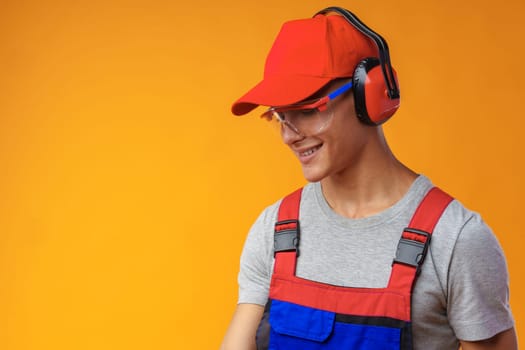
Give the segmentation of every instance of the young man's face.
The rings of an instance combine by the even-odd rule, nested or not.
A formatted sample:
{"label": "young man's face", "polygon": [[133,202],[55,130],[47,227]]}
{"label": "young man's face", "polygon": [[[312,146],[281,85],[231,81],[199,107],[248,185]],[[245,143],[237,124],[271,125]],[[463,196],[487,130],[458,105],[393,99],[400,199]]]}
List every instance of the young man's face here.
{"label": "young man's face", "polygon": [[[362,164],[362,155],[370,138],[370,134],[376,132],[376,128],[367,126],[360,123],[355,113],[353,94],[350,92],[331,101],[328,107],[333,115],[329,123],[320,133],[310,136],[302,136],[285,127],[282,131],[282,138],[285,144],[289,146],[300,162],[306,179],[310,182],[315,182],[331,176],[341,176],[350,171],[357,170]],[[320,97],[333,90],[345,82],[332,83],[317,94]]]}

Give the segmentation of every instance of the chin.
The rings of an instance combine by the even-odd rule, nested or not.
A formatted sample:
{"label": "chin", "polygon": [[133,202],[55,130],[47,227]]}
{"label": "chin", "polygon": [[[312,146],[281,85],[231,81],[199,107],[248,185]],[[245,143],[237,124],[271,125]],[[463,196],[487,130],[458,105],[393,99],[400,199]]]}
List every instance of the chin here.
{"label": "chin", "polygon": [[303,175],[305,179],[309,182],[318,182],[325,178],[327,174],[322,171],[317,170],[319,169],[305,168],[303,166]]}

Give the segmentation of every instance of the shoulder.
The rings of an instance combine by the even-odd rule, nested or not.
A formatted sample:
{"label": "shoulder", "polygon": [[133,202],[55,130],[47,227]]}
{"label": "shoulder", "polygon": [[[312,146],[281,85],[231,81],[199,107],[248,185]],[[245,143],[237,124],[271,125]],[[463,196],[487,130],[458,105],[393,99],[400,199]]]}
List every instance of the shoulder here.
{"label": "shoulder", "polygon": [[478,213],[467,208],[458,200],[453,200],[445,210],[434,230],[427,260],[423,266],[423,270],[416,285],[414,303],[414,309],[419,308],[414,319],[425,326],[415,333],[418,342],[422,344],[432,340],[424,338],[425,330],[442,317],[443,329],[448,329],[460,339],[473,340],[486,339],[513,326],[513,320],[509,305],[508,274],[504,254],[495,234]]}
{"label": "shoulder", "polygon": [[[245,258],[253,256],[259,256],[268,259],[273,256],[273,237],[275,224],[277,221],[280,206],[287,195],[264,208],[252,225],[248,233],[243,251],[242,258]],[[309,184],[304,187],[301,202],[302,202],[312,196],[312,192],[311,185]],[[295,191],[288,193],[291,194],[295,192]]]}
{"label": "shoulder", "polygon": [[501,247],[496,237],[491,229],[484,221],[478,213],[468,209],[457,200],[453,200],[445,210],[436,226],[432,236],[431,253],[432,259],[440,276],[444,287],[447,285],[450,293],[450,284],[454,277],[457,277],[458,272],[468,268],[479,273],[478,269],[482,264],[478,260],[494,259],[492,261],[499,269],[506,268],[505,261]]}
{"label": "shoulder", "polygon": [[433,237],[434,243],[454,254],[458,253],[470,255],[473,253],[493,249],[500,250],[501,248],[498,241],[491,228],[485,222],[482,218],[479,213],[470,210],[464,206],[457,200],[453,200],[445,210],[436,227]]}
{"label": "shoulder", "polygon": [[300,207],[302,211],[304,205],[311,202],[316,200],[316,196],[320,190],[320,186],[319,183],[307,183],[304,187],[300,187],[290,192],[275,202],[271,204],[264,208],[255,222],[254,225],[256,227],[265,226],[263,227],[273,226],[277,220],[278,216],[279,210],[283,201],[292,195],[299,191],[301,193],[300,202]]}
{"label": "shoulder", "polygon": [[[438,232],[433,243],[437,243],[437,254],[442,253],[444,258],[444,264],[436,268],[442,269],[447,302],[447,311],[450,323],[459,339],[477,340],[486,339],[512,326],[513,321],[509,306],[508,273],[504,252],[491,228],[487,225],[479,214],[464,207],[459,201],[455,200],[450,204],[437,227]],[[433,259],[436,263],[440,259]]]}

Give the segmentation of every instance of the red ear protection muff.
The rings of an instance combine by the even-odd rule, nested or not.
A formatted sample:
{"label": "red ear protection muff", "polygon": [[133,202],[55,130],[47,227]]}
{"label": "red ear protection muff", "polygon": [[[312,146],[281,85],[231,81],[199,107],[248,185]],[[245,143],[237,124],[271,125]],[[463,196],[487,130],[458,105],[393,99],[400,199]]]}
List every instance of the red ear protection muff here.
{"label": "red ear protection muff", "polygon": [[[400,101],[398,93],[397,98],[390,98],[381,69],[380,61],[376,58],[366,58],[359,63],[354,71],[353,80],[354,102],[357,116],[361,122],[370,125],[380,125],[391,117],[399,107]],[[396,77],[394,71],[394,79]]]}
{"label": "red ear protection muff", "polygon": [[354,70],[353,81],[353,88],[355,103],[356,114],[360,121],[368,125],[379,125],[383,123],[391,117],[399,107],[400,101],[400,94],[396,75],[391,65],[390,60],[388,46],[385,40],[378,34],[370,29],[348,10],[338,7],[329,7],[320,11],[316,15],[331,12],[335,12],[341,15],[359,31],[374,41],[378,48],[379,54],[379,58],[372,57],[366,58],[360,62]]}

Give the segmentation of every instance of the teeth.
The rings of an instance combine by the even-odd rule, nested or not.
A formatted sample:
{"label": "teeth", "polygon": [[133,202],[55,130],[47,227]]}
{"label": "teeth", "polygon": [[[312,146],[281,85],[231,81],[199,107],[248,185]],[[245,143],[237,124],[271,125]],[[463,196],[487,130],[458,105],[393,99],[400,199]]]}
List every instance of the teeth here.
{"label": "teeth", "polygon": [[320,146],[316,146],[316,147],[310,149],[304,152],[300,153],[301,156],[308,156],[312,154],[320,148]]}

